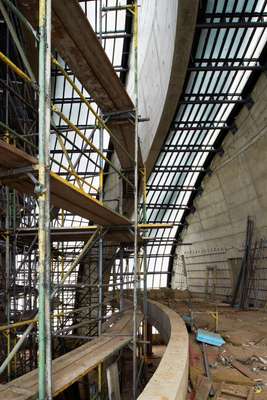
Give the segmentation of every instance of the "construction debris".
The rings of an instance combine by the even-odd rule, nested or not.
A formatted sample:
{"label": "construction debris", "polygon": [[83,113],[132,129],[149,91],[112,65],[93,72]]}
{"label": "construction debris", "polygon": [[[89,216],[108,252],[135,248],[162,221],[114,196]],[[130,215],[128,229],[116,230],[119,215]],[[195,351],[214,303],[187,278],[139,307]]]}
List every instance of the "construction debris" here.
{"label": "construction debris", "polygon": [[217,400],[224,400],[233,399],[233,398],[237,400],[239,399],[254,400],[255,396],[254,397],[255,393],[253,388],[249,389],[241,386],[235,385],[231,385],[223,383],[224,384],[221,384],[218,390],[214,399]]}
{"label": "construction debris", "polygon": [[[264,310],[244,311],[235,308],[227,307],[223,304],[211,304],[191,295],[189,302],[184,295],[177,292],[172,294],[172,298],[168,298],[168,294],[165,290],[161,299],[159,291],[156,298],[164,303],[166,297],[166,302],[177,312],[183,315],[188,327],[190,339],[189,345],[190,383],[191,391],[187,398],[191,400],[244,400],[267,400],[267,342],[266,338],[267,324],[267,314]],[[218,326],[218,336],[224,343],[220,346],[216,346],[211,341],[207,343],[207,338],[213,337],[215,325],[213,313],[218,313],[220,322]],[[198,339],[202,334],[203,340]]]}

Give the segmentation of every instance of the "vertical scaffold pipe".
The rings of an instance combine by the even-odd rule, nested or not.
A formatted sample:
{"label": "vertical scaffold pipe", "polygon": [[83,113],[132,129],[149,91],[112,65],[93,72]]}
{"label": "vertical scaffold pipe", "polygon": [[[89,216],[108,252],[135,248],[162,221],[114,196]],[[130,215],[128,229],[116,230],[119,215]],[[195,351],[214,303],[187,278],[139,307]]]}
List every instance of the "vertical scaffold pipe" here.
{"label": "vertical scaffold pipe", "polygon": [[[6,217],[5,226],[7,234],[6,239],[6,251],[5,255],[6,269],[6,279],[5,283],[6,287],[6,304],[5,309],[6,315],[6,319],[8,326],[10,323],[11,310],[10,285],[10,274],[11,270],[10,249],[10,231],[9,233],[10,227],[10,191],[8,187],[6,187]],[[6,107],[5,116],[5,122],[8,127],[9,123],[9,92],[7,89],[5,97],[5,109]],[[9,31],[7,26],[6,33],[6,53],[9,57],[9,50],[10,46],[9,39]],[[7,335],[7,355],[9,355],[11,348],[10,334],[10,330],[8,330]],[[9,68],[6,64],[6,84],[9,85]],[[8,376],[7,374],[8,381],[10,381],[11,375],[11,363],[8,363]],[[9,142],[9,136],[7,131],[6,137],[6,141]]]}
{"label": "vertical scaffold pipe", "polygon": [[[10,323],[11,308],[10,295],[10,274],[11,270],[10,249],[10,227],[11,229],[10,222],[10,192],[9,188],[6,188],[6,215],[5,226],[7,234],[6,235],[6,243],[5,241],[6,247],[5,259],[6,267],[6,277],[5,275],[6,281],[5,283],[6,287],[6,300],[5,309],[7,325],[11,324]],[[10,329],[7,332],[7,355],[9,355],[11,348],[11,342]],[[8,363],[8,372],[7,377],[8,383],[11,378],[11,363]]]}
{"label": "vertical scaffold pipe", "polygon": [[[99,337],[102,333],[103,303],[104,296],[103,295],[103,240],[100,236],[99,243],[99,262],[98,269],[99,297],[98,320],[98,333]],[[104,193],[103,192],[103,183],[104,161],[102,157],[99,157],[100,168],[99,181],[99,191],[100,189],[99,197],[99,201],[103,202]],[[102,366],[100,363],[98,366],[98,396],[101,400],[102,394]],[[102,46],[102,7],[103,5],[101,0],[99,2],[99,40]],[[103,141],[104,131],[101,125],[99,128],[99,145],[101,153],[103,153]]]}
{"label": "vertical scaffold pipe", "polygon": [[[147,305],[147,251],[146,244],[145,242],[143,249],[143,304],[143,312],[144,316],[143,325],[143,331],[144,349],[144,353],[145,369],[146,367],[147,347],[147,310],[148,312]],[[143,223],[146,224],[147,222],[147,177],[146,168],[144,168],[143,181]],[[144,236],[145,238],[147,233],[145,230],[144,232]],[[145,370],[146,373],[146,368]]]}
{"label": "vertical scaffold pipe", "polygon": [[123,274],[124,256],[124,252],[123,245],[121,242],[120,249],[120,311],[123,311],[124,305],[124,298],[123,293],[124,287],[123,282]]}
{"label": "vertical scaffold pipe", "polygon": [[50,175],[49,171],[50,167],[49,155],[50,151],[50,110],[51,102],[50,98],[51,74],[51,0],[39,0],[39,163],[38,167],[39,173],[39,183],[36,189],[39,197],[39,227],[38,234],[39,256],[39,358],[38,363],[39,385],[39,400],[48,400],[52,399],[52,394],[51,353],[51,337],[50,314],[50,180]]}
{"label": "vertical scaffold pipe", "polygon": [[135,104],[135,160],[134,183],[135,190],[134,191],[134,267],[133,310],[133,399],[135,400],[137,397],[137,331],[138,328],[137,323],[137,314],[138,300],[137,298],[139,281],[137,276],[138,270],[138,1],[136,0],[134,4],[134,72],[134,82]]}

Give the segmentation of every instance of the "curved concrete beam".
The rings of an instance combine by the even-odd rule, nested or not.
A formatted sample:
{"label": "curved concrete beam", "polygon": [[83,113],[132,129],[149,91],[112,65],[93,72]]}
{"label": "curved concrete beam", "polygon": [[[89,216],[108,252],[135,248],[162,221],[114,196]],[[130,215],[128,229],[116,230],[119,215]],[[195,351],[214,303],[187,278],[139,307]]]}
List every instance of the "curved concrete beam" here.
{"label": "curved concrete beam", "polygon": [[188,377],[189,353],[189,343],[188,334],[184,323],[180,316],[175,312],[167,307],[159,303],[152,301],[148,301],[148,321],[155,326],[158,330],[167,344],[167,348],[157,369],[141,394],[137,400],[185,400],[187,395]]}
{"label": "curved concrete beam", "polygon": [[[140,136],[143,159],[149,175],[155,163],[174,116],[184,84],[194,36],[199,4],[199,0],[158,0],[144,0],[140,8],[139,51],[139,113],[144,117],[150,117],[149,121],[140,124]],[[130,69],[127,88],[131,95],[133,91],[133,70]]]}

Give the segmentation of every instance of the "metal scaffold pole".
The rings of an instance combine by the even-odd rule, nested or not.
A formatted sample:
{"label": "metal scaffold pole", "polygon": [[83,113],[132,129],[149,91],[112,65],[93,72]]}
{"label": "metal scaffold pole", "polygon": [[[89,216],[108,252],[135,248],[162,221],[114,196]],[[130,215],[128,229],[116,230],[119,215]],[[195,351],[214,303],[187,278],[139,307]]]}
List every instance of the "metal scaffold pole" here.
{"label": "metal scaffold pole", "polygon": [[[98,271],[99,295],[98,318],[98,336],[102,335],[103,299],[103,240],[100,236],[99,243],[99,254]],[[103,203],[103,177],[104,161],[102,157],[99,157],[100,172],[99,175],[99,200]],[[100,363],[98,366],[98,396],[101,400],[102,394],[102,366]],[[99,40],[102,46],[102,0],[100,0],[99,5],[99,34],[100,32]],[[104,132],[103,127],[101,124],[99,127],[99,144],[100,152],[103,153],[103,140]]]}
{"label": "metal scaffold pole", "polygon": [[135,0],[133,13],[134,17],[134,82],[135,104],[135,160],[134,183],[135,188],[134,193],[134,267],[133,310],[133,399],[135,400],[137,397],[137,331],[138,328],[137,323],[137,319],[138,297],[137,299],[139,281],[137,276],[138,272],[138,2]]}
{"label": "metal scaffold pole", "polygon": [[123,293],[124,287],[123,274],[124,256],[124,252],[123,245],[121,242],[120,249],[120,273],[119,271],[120,277],[120,287],[119,285],[120,293],[120,311],[123,311],[124,305],[124,297]]}
{"label": "metal scaffold pole", "polygon": [[49,172],[50,166],[50,151],[49,147],[50,139],[51,100],[50,100],[51,70],[51,0],[39,0],[39,163],[38,167],[39,173],[39,182],[36,190],[39,197],[39,229],[38,233],[39,243],[39,362],[38,366],[39,378],[39,400],[43,400],[52,399],[52,393],[51,352],[51,337],[50,314],[50,181],[49,183],[50,176]]}
{"label": "metal scaffold pole", "polygon": [[[146,243],[144,244],[143,253],[143,286],[144,284],[143,291],[143,312],[144,316],[143,329],[144,351],[144,357],[145,367],[146,369],[147,347],[147,311],[148,313],[147,304],[147,252]],[[143,223],[146,224],[147,222],[147,206],[146,208],[147,202],[147,179],[146,168],[144,168],[143,181]],[[144,237],[146,237],[146,229],[144,232]]]}
{"label": "metal scaffold pole", "polygon": [[[10,310],[10,287],[9,289],[10,281],[10,269],[11,265],[10,260],[10,204],[10,190],[6,186],[6,216],[5,220],[6,236],[6,247],[5,251],[6,271],[5,283],[6,287],[6,303],[5,308],[6,318],[7,324],[10,324]],[[6,109],[5,116],[5,121],[8,126],[9,119],[9,93],[10,92],[6,91],[5,102]],[[7,355],[9,354],[11,349],[10,334],[10,329],[7,333]],[[7,28],[6,50],[9,55],[9,32]],[[8,367],[7,377],[9,381],[11,377],[11,364],[9,362]],[[9,82],[9,68],[10,67],[6,66],[6,79],[7,85]],[[6,134],[6,141],[9,142],[8,131]]]}
{"label": "metal scaffold pole", "polygon": [[[10,252],[10,201],[10,193],[9,188],[6,188],[6,219],[5,223],[6,231],[6,251],[5,255],[6,267],[6,301],[5,308],[6,318],[7,324],[10,324],[10,289],[10,272],[11,267]],[[10,330],[8,330],[7,333],[7,354],[9,354],[11,349],[11,343]],[[10,381],[11,375],[11,363],[9,363],[8,366],[8,372],[7,376],[9,382]]]}
{"label": "metal scaffold pole", "polygon": [[[103,295],[102,291],[103,269],[103,240],[101,237],[99,240],[99,311],[98,315],[99,319],[98,326],[98,335],[100,336],[102,332],[102,309]],[[104,165],[103,160],[100,156],[99,159],[100,170],[99,179],[99,200],[103,203],[103,171]],[[99,8],[99,33],[100,31],[99,40],[102,45],[102,0],[100,0]],[[102,125],[99,128],[99,147],[101,152],[103,152],[103,134],[104,134]]]}

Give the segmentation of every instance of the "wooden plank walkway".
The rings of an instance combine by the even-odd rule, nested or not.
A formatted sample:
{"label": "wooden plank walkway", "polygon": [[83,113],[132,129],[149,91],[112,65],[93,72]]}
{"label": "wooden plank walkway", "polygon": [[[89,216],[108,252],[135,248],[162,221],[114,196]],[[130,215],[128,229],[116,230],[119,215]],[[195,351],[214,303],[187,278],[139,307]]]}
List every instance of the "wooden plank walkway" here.
{"label": "wooden plank walkway", "polygon": [[[59,228],[55,227],[51,227],[51,242],[83,241],[88,241],[95,231],[96,226],[86,226],[82,227],[61,227]],[[134,237],[133,233],[129,231],[128,227],[122,228],[116,228],[111,227],[104,236],[105,240],[112,242],[116,242],[133,243]],[[16,230],[17,234],[18,243],[28,244],[29,245],[38,233],[37,228],[20,228]],[[4,228],[2,232],[3,233],[5,232]],[[0,236],[1,234],[1,228],[0,230]]]}
{"label": "wooden plank walkway", "polygon": [[[95,224],[103,226],[130,226],[130,221],[126,218],[118,213],[110,209],[94,198],[85,192],[76,187],[55,173],[51,172],[50,175],[51,201],[54,206],[61,208],[94,222]],[[1,173],[10,169],[20,168],[34,166],[37,164],[37,159],[29,155],[12,145],[6,143],[0,140],[0,171]],[[34,194],[34,184],[28,175],[22,173],[19,175],[12,175],[0,178],[0,183],[7,186],[14,188],[21,193]]]}
{"label": "wooden plank walkway", "polygon": [[[116,73],[108,57],[100,43],[82,8],[77,0],[58,0],[53,2],[52,7],[52,45],[58,52],[90,95],[95,101],[101,109],[103,113],[121,113],[134,110],[134,105],[123,85]],[[113,139],[114,148],[118,156],[122,169],[134,169],[134,161],[122,150],[125,149],[134,158],[134,139],[135,133],[134,124],[126,117],[121,118],[121,115],[119,120],[112,120],[107,124],[111,129],[113,134],[119,142],[121,146]],[[37,12],[38,0],[21,0],[19,3],[19,8],[35,28],[37,25]],[[139,150],[139,166],[142,167],[141,153]]]}
{"label": "wooden plank walkway", "polygon": [[[62,392],[86,374],[96,368],[99,364],[124,347],[132,340],[133,318],[132,310],[126,310],[112,327],[107,330],[104,335],[83,345],[68,353],[54,360],[52,364],[53,376],[53,397]],[[0,399],[11,400],[31,400],[36,399],[38,392],[38,370],[36,369],[16,379],[5,385],[0,386]],[[141,322],[142,314],[138,312],[138,324]]]}

